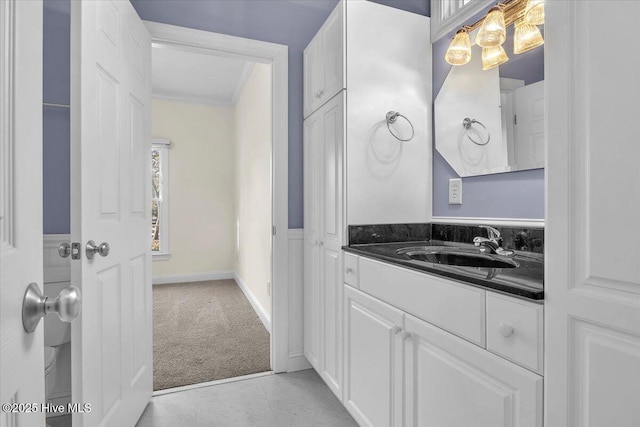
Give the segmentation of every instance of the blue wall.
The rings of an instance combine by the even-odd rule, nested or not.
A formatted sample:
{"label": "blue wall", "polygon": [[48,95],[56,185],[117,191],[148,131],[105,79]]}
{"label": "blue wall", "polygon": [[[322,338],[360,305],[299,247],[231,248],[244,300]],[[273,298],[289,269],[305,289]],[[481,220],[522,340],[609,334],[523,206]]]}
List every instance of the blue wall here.
{"label": "blue wall", "polygon": [[[539,169],[472,177],[463,178],[463,205],[448,205],[448,182],[450,178],[458,178],[457,174],[437,151],[434,143],[433,162],[433,216],[543,219],[545,211],[545,192],[544,169]],[[543,49],[541,48],[516,56],[512,54],[513,27],[510,27],[505,48],[510,57],[510,61],[500,67],[500,75],[504,77],[517,77],[525,80],[527,84],[544,79]],[[436,42],[433,46],[433,95],[435,99],[451,67],[443,58],[455,31]],[[482,17],[487,11],[483,11],[468,21],[470,25]]]}
{"label": "blue wall", "polygon": [[[43,224],[45,234],[66,234],[70,232],[70,117],[68,108],[43,107],[43,201],[45,214]],[[69,105],[70,59],[70,4],[68,0],[44,0],[43,30],[44,34],[43,47],[43,102]]]}
{"label": "blue wall", "polygon": [[[302,142],[303,116],[302,112],[303,68],[302,52],[339,0],[154,0],[131,0],[142,19],[288,45],[289,53],[289,228],[299,228],[303,227],[303,201]],[[44,152],[45,214],[44,232],[49,233],[69,233],[69,174],[68,170],[69,136],[68,112],[64,113],[47,107],[44,112],[45,118]],[[44,11],[44,102],[69,104],[69,0],[45,0]],[[430,0],[372,0],[378,3],[429,16],[430,12]]]}

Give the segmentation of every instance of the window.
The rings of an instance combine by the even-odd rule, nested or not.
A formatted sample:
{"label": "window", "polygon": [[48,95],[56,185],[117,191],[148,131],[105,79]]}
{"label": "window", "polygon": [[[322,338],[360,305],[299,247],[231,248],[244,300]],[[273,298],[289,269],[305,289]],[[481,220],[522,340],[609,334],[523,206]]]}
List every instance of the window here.
{"label": "window", "polygon": [[169,140],[165,139],[154,139],[152,143],[151,157],[152,175],[152,195],[151,204],[152,208],[151,223],[151,231],[152,239],[151,248],[154,260],[165,260],[170,258],[169,247],[168,194],[168,150],[171,144]]}

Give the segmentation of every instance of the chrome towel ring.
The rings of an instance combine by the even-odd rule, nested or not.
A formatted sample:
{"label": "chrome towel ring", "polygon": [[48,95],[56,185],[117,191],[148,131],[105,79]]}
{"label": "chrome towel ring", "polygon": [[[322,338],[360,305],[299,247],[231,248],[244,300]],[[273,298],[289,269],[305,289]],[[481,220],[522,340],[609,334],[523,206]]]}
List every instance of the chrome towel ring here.
{"label": "chrome towel ring", "polygon": [[[407,142],[413,139],[415,133],[413,125],[407,117],[398,112],[393,111],[389,111],[386,115],[386,122],[388,129],[392,136],[399,140],[403,142]],[[408,139],[404,139],[397,136],[391,129],[390,124],[394,124],[399,116],[400,117],[404,118],[411,127],[411,135]]]}
{"label": "chrome towel ring", "polygon": [[487,140],[484,142],[479,142],[473,139],[468,133],[466,134],[467,138],[477,145],[482,146],[486,145],[490,142],[490,138],[491,136],[485,125],[475,119],[471,119],[467,117],[463,119],[462,125],[467,131],[471,128],[473,124],[477,123],[478,124],[483,128],[484,128],[487,133]]}

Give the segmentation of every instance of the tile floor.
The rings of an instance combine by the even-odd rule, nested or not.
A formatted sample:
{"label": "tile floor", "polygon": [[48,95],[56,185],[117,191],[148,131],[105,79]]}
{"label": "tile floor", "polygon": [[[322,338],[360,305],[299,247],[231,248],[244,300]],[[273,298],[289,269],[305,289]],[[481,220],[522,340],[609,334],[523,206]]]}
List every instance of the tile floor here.
{"label": "tile floor", "polygon": [[138,423],[137,427],[211,426],[216,427],[271,426],[310,427],[320,426],[335,427],[357,427],[357,424],[313,369],[287,374],[271,375],[153,397]]}

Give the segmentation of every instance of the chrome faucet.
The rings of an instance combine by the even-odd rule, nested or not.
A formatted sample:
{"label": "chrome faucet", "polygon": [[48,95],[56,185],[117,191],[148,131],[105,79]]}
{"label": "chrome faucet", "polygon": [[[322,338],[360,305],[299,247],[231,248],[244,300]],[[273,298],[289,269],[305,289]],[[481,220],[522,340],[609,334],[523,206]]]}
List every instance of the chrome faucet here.
{"label": "chrome faucet", "polygon": [[488,238],[483,237],[479,236],[474,238],[473,242],[475,246],[480,247],[480,252],[485,252],[488,250],[492,253],[498,255],[510,257],[514,256],[515,252],[510,250],[506,250],[501,247],[501,244],[503,240],[500,233],[497,229],[490,226],[483,225],[478,226],[487,230],[488,234]]}

